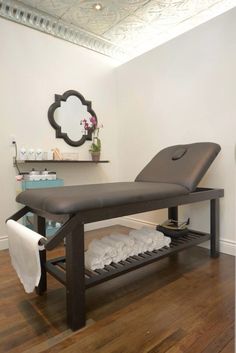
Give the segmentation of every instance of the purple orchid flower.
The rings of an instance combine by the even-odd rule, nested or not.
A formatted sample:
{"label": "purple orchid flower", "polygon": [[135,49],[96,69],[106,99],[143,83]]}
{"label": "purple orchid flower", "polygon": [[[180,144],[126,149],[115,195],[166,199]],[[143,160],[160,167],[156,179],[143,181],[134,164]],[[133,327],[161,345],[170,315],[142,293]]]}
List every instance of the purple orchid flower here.
{"label": "purple orchid flower", "polygon": [[90,119],[90,121],[94,127],[95,126],[97,125],[97,121],[95,117],[93,115]]}

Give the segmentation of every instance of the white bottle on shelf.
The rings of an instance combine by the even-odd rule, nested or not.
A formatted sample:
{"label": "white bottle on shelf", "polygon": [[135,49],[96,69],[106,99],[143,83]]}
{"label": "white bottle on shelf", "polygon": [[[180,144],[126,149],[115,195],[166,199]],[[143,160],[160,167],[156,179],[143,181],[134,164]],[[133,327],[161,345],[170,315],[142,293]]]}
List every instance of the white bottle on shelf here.
{"label": "white bottle on shelf", "polygon": [[33,148],[30,148],[28,151],[28,156],[27,154],[28,160],[35,160],[35,152]]}
{"label": "white bottle on shelf", "polygon": [[26,160],[27,158],[27,150],[23,147],[22,147],[19,152],[19,159],[22,160]]}
{"label": "white bottle on shelf", "polygon": [[35,153],[36,159],[37,160],[42,160],[43,158],[43,153],[42,148],[41,150],[40,148],[36,150],[36,155]]}

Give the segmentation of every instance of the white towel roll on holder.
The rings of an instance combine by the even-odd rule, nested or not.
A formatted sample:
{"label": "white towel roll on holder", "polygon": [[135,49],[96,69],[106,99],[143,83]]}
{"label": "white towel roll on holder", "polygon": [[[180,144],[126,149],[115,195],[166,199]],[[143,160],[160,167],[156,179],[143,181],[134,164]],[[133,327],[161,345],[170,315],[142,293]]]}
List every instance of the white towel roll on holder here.
{"label": "white towel roll on holder", "polygon": [[44,249],[44,244],[46,244],[47,240],[46,238],[17,222],[11,219],[6,222],[8,234],[9,250],[12,265],[16,271],[19,278],[24,287],[25,291],[29,293],[33,292],[38,285],[40,280],[41,274],[41,269],[39,251]]}

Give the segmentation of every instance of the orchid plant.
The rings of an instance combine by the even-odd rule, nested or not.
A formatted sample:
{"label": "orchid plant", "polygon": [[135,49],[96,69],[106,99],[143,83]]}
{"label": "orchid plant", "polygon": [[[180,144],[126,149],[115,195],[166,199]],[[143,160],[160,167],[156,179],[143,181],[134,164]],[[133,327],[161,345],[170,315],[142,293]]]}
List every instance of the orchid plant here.
{"label": "orchid plant", "polygon": [[92,139],[92,143],[89,150],[91,153],[96,152],[100,152],[101,150],[101,140],[99,137],[99,131],[102,127],[103,129],[103,124],[99,124],[98,125],[96,117],[91,116],[88,121],[85,117],[82,121],[81,119],[81,126],[82,124],[85,132],[87,134],[90,129],[93,129],[92,134],[93,135]]}

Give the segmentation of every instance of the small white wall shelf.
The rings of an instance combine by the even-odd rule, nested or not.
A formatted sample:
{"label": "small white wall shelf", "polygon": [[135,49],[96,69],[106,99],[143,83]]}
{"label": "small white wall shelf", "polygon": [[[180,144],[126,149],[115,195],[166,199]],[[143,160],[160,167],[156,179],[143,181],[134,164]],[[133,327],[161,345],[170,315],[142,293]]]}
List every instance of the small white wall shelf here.
{"label": "small white wall shelf", "polygon": [[18,160],[16,161],[14,157],[13,159],[13,163],[15,167],[17,161],[17,164],[24,164],[33,163],[31,164],[40,163],[54,163],[52,164],[58,163],[56,164],[65,163],[80,163],[84,164],[89,163],[89,164],[108,163],[111,161],[107,160],[101,160],[97,161],[89,160]]}

